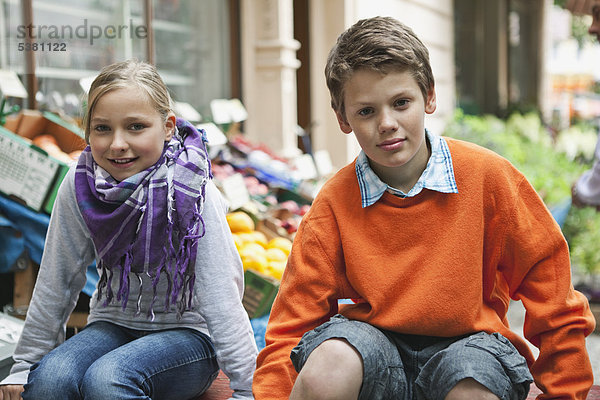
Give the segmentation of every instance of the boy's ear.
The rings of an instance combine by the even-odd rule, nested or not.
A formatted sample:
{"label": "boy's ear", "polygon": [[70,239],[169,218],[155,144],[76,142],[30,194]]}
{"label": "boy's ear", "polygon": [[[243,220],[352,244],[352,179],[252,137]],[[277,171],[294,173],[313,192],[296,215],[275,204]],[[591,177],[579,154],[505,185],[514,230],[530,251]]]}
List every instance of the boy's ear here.
{"label": "boy's ear", "polygon": [[435,89],[436,88],[432,87],[428,90],[427,98],[425,100],[425,112],[428,114],[432,114],[436,109],[436,96]]}
{"label": "boy's ear", "polygon": [[352,132],[352,129],[346,121],[346,120],[339,110],[335,112],[339,126],[343,133],[348,134]]}
{"label": "boy's ear", "polygon": [[170,112],[167,117],[167,119],[165,123],[166,134],[165,141],[170,141],[172,138],[175,130],[176,124],[176,117],[174,113]]}

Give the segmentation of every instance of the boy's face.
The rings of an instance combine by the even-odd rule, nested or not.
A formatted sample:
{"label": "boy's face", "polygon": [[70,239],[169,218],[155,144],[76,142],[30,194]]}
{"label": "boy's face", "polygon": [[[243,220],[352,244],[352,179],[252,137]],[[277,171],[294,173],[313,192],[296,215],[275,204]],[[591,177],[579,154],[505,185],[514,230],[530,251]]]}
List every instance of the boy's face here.
{"label": "boy's face", "polygon": [[345,133],[354,133],[362,149],[370,160],[370,164],[374,171],[383,181],[391,186],[408,191],[419,177],[426,166],[429,156],[425,138],[424,116],[434,112],[436,108],[435,90],[431,87],[425,100],[416,81],[410,72],[391,71],[385,75],[375,71],[363,69],[356,71],[344,86],[345,119],[338,111],[336,113],[341,130]]}
{"label": "boy's face", "polygon": [[169,141],[172,137],[175,125],[175,117],[171,115],[165,121],[161,114],[152,107],[148,95],[138,87],[130,87],[121,89],[115,89],[105,94],[98,100],[91,116],[89,141],[93,159],[116,180],[121,181],[142,171],[155,164],[162,154],[165,141]]}

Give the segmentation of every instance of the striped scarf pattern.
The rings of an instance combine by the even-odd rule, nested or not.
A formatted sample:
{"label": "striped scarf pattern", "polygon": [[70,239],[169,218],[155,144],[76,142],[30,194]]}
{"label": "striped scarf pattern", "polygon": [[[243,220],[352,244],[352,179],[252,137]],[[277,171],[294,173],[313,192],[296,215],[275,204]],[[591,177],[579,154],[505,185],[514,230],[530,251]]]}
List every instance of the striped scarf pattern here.
{"label": "striped scarf pattern", "polygon": [[[169,310],[171,304],[176,304],[178,315],[191,308],[195,275],[195,264],[198,240],[205,234],[205,226],[202,217],[206,184],[212,177],[209,158],[207,153],[205,132],[196,130],[189,122],[177,118],[175,135],[166,143],[162,155],[155,165],[120,182],[117,181],[93,160],[89,145],[81,154],[75,172],[75,189],[78,204],[97,251],[98,263],[101,274],[98,284],[98,301],[106,292],[105,307],[116,298],[125,311],[129,299],[130,279],[133,274],[141,284],[137,302],[136,315],[141,313],[142,282],[141,274],[149,275],[153,288],[153,298],[147,313],[149,319],[154,319],[153,307],[157,296],[157,287],[162,274],[166,277],[168,284],[165,312]],[[116,273],[119,280],[119,288],[115,296],[111,285]]]}

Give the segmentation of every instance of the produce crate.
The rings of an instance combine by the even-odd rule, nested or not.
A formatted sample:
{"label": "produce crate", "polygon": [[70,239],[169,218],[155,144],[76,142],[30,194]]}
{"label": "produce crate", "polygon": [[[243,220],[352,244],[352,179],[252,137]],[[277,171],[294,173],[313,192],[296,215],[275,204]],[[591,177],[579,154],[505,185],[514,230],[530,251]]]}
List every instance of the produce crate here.
{"label": "produce crate", "polygon": [[33,138],[41,134],[48,134],[53,136],[62,150],[67,153],[85,148],[86,143],[79,128],[66,122],[52,113],[24,110],[16,117],[8,120],[4,128],[0,127],[0,168],[3,172],[0,176],[0,191],[10,197],[15,198],[37,212],[43,211],[47,213],[51,212],[58,188],[69,167],[66,163],[49,155],[43,150],[30,142]]}
{"label": "produce crate", "polygon": [[279,288],[279,281],[272,277],[265,275],[253,270],[249,269],[246,270],[244,275],[245,283],[245,288],[242,302],[244,307],[250,318],[258,318],[270,312],[271,307]]}

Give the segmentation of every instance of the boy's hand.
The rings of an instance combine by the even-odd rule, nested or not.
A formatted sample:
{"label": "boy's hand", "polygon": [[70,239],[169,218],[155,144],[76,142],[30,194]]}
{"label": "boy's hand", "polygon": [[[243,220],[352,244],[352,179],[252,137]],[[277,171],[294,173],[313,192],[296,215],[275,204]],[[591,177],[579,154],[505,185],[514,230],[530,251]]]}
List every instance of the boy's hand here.
{"label": "boy's hand", "polygon": [[2,385],[0,388],[0,400],[21,400],[21,394],[24,389],[23,385]]}

